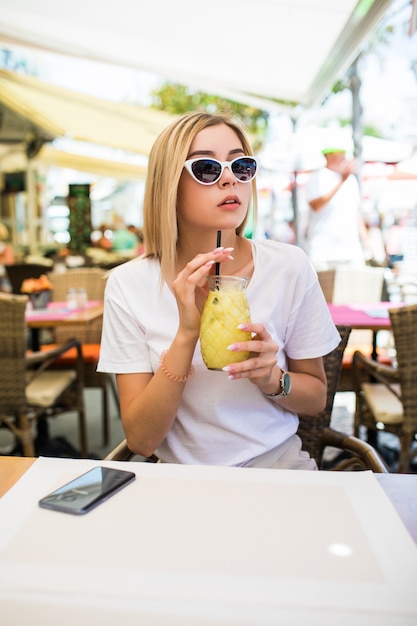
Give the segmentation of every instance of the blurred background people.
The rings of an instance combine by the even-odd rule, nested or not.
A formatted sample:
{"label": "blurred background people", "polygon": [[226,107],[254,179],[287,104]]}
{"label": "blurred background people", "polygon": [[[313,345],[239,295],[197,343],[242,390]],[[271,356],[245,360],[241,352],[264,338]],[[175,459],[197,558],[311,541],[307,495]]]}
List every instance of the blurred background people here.
{"label": "blurred background people", "polygon": [[388,266],[392,269],[397,262],[403,261],[404,255],[404,227],[399,219],[395,219],[385,234],[385,242],[388,261]]}
{"label": "blurred background people", "polygon": [[143,229],[139,227],[137,227],[133,225],[128,225],[128,230],[132,232],[136,235],[137,239],[137,255],[141,255],[144,251],[144,238]]}
{"label": "blurred background people", "polygon": [[137,235],[128,228],[125,222],[122,218],[118,218],[115,222],[115,229],[112,238],[112,251],[120,253],[127,256],[132,256],[136,255],[139,243]]}
{"label": "blurred background people", "polygon": [[357,167],[356,160],[347,160],[344,148],[336,147],[329,147],[322,151],[326,161],[326,166],[313,172],[305,187],[306,198],[309,206],[309,212],[306,239],[306,251],[314,266],[319,269],[325,269],[341,263],[349,263],[359,265],[364,264],[368,255],[368,240],[366,227],[361,212],[361,197],[359,185],[355,174]]}
{"label": "blurred background people", "polygon": [[101,248],[105,250],[112,250],[112,240],[111,236],[112,234],[111,230],[107,224],[101,224],[98,230],[100,231],[100,236],[95,243],[96,246]]}

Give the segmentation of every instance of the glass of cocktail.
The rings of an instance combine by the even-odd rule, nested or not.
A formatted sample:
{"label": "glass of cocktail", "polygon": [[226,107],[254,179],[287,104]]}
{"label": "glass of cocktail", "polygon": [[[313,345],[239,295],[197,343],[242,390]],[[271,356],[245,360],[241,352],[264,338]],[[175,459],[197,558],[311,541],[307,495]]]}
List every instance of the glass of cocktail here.
{"label": "glass of cocktail", "polygon": [[250,341],[251,333],[237,328],[241,323],[250,322],[250,312],[245,290],[250,279],[244,277],[228,276],[208,276],[209,286],[209,293],[202,312],[200,330],[200,347],[203,360],[208,369],[220,370],[228,364],[242,361],[248,358],[249,351],[236,352],[227,350],[227,346],[237,342]]}

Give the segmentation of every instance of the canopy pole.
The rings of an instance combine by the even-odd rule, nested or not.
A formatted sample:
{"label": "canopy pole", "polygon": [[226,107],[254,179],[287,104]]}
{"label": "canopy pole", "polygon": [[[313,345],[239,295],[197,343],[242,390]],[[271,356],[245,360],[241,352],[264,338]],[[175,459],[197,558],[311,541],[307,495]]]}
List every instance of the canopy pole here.
{"label": "canopy pole", "polygon": [[30,254],[36,253],[38,246],[38,238],[37,234],[39,225],[38,222],[39,221],[37,207],[36,171],[36,167],[32,160],[28,158],[26,173],[27,204],[28,241]]}
{"label": "canopy pole", "polygon": [[[295,244],[299,244],[300,239],[299,226],[299,216],[298,193],[298,184],[297,177],[299,164],[296,162],[292,173],[291,190],[291,195],[293,214],[293,229],[295,237]],[[298,117],[290,117],[292,123],[293,131],[293,136],[297,129]]]}

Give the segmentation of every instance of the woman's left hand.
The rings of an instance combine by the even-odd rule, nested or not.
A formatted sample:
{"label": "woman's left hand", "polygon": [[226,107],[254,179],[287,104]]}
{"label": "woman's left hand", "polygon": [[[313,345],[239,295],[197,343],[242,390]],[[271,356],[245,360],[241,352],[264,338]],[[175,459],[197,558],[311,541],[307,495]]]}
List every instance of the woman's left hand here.
{"label": "woman's left hand", "polygon": [[237,363],[232,363],[223,368],[232,379],[247,378],[254,384],[259,386],[263,386],[268,383],[273,370],[277,364],[277,354],[279,347],[273,340],[271,336],[262,324],[247,323],[239,326],[240,329],[252,333],[252,340],[245,342],[235,342],[229,349],[232,351],[249,351],[249,357],[244,361]]}
{"label": "woman's left hand", "polygon": [[[231,379],[247,378],[250,382],[258,386],[264,394],[278,394],[283,370],[277,364],[277,355],[279,348],[263,325],[248,323],[240,326],[241,329],[252,333],[253,339],[246,342],[236,342],[229,348],[233,351],[249,351],[249,357],[244,361],[237,363],[231,363],[223,368]],[[285,402],[286,409],[298,413],[314,415],[323,410],[326,403],[326,377],[322,357],[301,360],[287,359],[287,367],[291,374],[292,382],[291,394],[283,398],[278,396],[272,400],[275,402]]]}

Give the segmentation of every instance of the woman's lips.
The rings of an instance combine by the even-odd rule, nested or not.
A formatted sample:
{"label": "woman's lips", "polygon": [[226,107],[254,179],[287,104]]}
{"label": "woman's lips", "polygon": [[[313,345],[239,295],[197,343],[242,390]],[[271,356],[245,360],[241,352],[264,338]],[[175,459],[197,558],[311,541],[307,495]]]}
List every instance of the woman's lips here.
{"label": "woman's lips", "polygon": [[240,206],[240,201],[238,197],[234,196],[228,196],[230,197],[225,198],[218,206],[222,208],[225,208],[230,210],[234,210]]}

